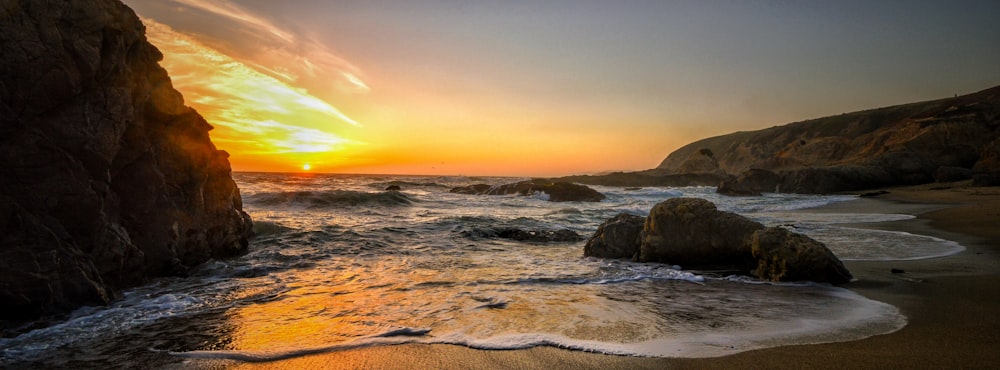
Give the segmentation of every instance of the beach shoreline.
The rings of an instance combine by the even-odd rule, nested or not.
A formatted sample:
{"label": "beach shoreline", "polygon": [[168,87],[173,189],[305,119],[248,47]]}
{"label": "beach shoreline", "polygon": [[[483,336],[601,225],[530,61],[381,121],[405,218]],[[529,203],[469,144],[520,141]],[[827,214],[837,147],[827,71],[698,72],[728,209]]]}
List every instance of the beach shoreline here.
{"label": "beach shoreline", "polygon": [[474,369],[490,368],[559,369],[600,368],[604,369],[717,368],[990,368],[1000,366],[1000,320],[994,316],[1000,309],[1000,233],[994,225],[1000,225],[1000,188],[975,188],[964,182],[945,186],[935,184],[884,189],[888,194],[815,208],[811,212],[860,213],[897,213],[915,215],[913,219],[855,226],[927,235],[957,242],[966,247],[965,251],[950,256],[906,261],[844,261],[856,280],[843,286],[866,297],[896,306],[909,320],[907,326],[895,332],[847,342],[795,345],[753,350],[716,358],[644,358],[595,354],[545,347],[521,350],[487,351],[449,345],[414,344],[374,347],[307,356],[258,364],[198,360],[179,364],[184,367],[260,368],[391,369],[397,368]]}

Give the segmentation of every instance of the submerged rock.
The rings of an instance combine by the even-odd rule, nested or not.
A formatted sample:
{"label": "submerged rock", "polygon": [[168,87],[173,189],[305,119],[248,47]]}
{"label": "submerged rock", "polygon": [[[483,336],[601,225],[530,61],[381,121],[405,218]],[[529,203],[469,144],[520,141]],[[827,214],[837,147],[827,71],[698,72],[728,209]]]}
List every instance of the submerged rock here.
{"label": "submerged rock", "polygon": [[480,195],[484,194],[492,188],[492,186],[487,184],[476,184],[472,185],[452,188],[449,193]]}
{"label": "submerged rock", "polygon": [[187,269],[208,259],[231,256],[245,251],[253,222],[242,209],[241,195],[231,176],[227,153],[216,149],[207,135],[212,128],[198,113],[183,104],[183,100],[158,62],[163,55],[145,39],[143,25],[130,8],[115,0],[75,2],[38,0],[12,2],[0,14],[0,107],[0,238],[0,320],[27,319],[66,312],[82,305],[106,305],[119,289],[139,284],[154,276],[185,274]]}
{"label": "submerged rock", "polygon": [[574,242],[582,239],[579,234],[571,230],[566,229],[552,230],[528,230],[512,227],[499,227],[497,228],[477,228],[470,231],[463,232],[464,235],[472,237],[479,237],[505,239],[528,242],[539,243],[562,242]]}
{"label": "submerged rock", "polygon": [[485,184],[479,184],[462,187],[457,187],[450,190],[451,193],[486,195],[519,195],[526,196],[538,193],[543,193],[547,195],[549,201],[556,202],[581,201],[592,202],[598,202],[605,199],[604,195],[586,186],[565,182],[551,182],[543,180],[529,180],[516,183],[493,186]]}
{"label": "submerged rock", "polygon": [[769,228],[737,214],[720,211],[710,201],[694,198],[671,198],[654,206],[647,218],[622,213],[602,224],[588,241],[584,251],[585,256],[612,258],[633,258],[642,262],[658,262],[698,269],[716,269],[742,271],[766,280],[779,281],[809,280],[837,284],[848,282],[852,277],[837,257],[820,242],[781,228]]}

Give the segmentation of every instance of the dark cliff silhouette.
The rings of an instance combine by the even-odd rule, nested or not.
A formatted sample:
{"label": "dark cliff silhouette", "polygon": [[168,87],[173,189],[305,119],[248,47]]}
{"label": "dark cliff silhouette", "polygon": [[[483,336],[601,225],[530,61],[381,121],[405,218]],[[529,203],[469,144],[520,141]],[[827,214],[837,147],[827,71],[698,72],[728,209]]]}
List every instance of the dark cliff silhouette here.
{"label": "dark cliff silhouette", "polygon": [[183,104],[183,99],[159,64],[162,54],[146,40],[144,27],[133,11],[117,0],[74,1],[2,0],[0,4],[0,135],[0,318],[9,330],[11,322],[66,312],[82,305],[103,305],[113,299],[117,290],[146,282],[150,277],[185,274],[188,268],[213,258],[232,256],[245,251],[253,222],[243,210],[239,190],[233,180],[227,152],[217,150],[207,135],[212,128],[198,113]]}

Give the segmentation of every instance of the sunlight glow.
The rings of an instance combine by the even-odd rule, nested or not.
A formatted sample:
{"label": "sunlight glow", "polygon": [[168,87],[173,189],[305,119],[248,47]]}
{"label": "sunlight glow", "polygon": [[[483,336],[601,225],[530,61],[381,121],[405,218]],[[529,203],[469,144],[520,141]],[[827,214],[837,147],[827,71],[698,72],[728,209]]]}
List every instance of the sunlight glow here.
{"label": "sunlight glow", "polygon": [[211,131],[212,140],[221,148],[230,152],[234,168],[244,168],[258,164],[265,157],[269,162],[289,170],[297,168],[304,162],[318,163],[331,160],[331,154],[362,143],[342,137],[344,131],[351,127],[360,127],[359,123],[325,101],[300,88],[295,87],[204,45],[195,40],[151,19],[142,19],[147,27],[147,38],[165,54],[161,65],[170,72],[175,88],[182,92],[188,103],[218,129]]}
{"label": "sunlight glow", "polygon": [[303,171],[310,171],[312,168],[312,166],[308,163],[307,163],[302,166]]}

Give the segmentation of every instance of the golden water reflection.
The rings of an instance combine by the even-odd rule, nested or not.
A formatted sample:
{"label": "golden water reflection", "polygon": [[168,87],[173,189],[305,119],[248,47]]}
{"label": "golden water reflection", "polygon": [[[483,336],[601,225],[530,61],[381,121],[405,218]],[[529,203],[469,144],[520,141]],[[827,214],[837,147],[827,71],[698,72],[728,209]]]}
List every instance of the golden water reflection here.
{"label": "golden water reflection", "polygon": [[[551,333],[581,340],[609,340],[625,342],[647,340],[659,334],[657,327],[638,323],[646,313],[632,303],[608,299],[602,286],[545,284],[478,284],[503,273],[502,265],[471,263],[465,268],[433,269],[406,267],[407,274],[388,273],[393,267],[379,265],[394,263],[390,261],[333,271],[318,269],[300,270],[289,273],[281,279],[298,281],[277,298],[231,309],[227,316],[232,328],[230,349],[257,352],[282,352],[325,347],[350,342],[400,328],[428,328],[433,330],[423,339],[458,337],[486,338],[533,333]],[[409,263],[396,261],[402,266]]]}

